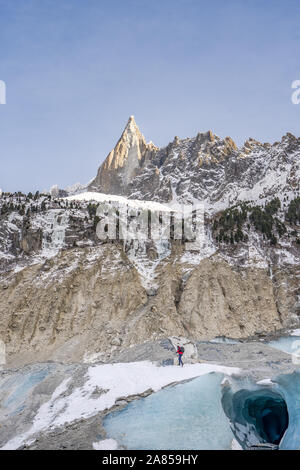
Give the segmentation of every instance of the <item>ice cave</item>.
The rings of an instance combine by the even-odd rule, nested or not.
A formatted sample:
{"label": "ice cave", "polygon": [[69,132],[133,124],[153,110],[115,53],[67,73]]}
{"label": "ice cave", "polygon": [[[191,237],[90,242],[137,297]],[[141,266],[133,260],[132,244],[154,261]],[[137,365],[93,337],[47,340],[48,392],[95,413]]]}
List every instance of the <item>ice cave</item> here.
{"label": "ice cave", "polygon": [[255,384],[248,379],[240,380],[231,379],[223,384],[222,397],[222,406],[231,424],[232,429],[236,439],[243,449],[248,449],[258,444],[271,444],[276,445],[280,449],[292,450],[300,448],[300,436],[299,432],[300,424],[300,375],[298,371],[291,374],[285,374],[281,375],[275,379],[262,381]]}
{"label": "ice cave", "polygon": [[218,373],[208,374],[188,382],[169,387],[145,398],[131,403],[121,411],[109,414],[105,420],[104,425],[108,437],[117,440],[120,445],[128,449],[229,449],[234,447],[246,450],[267,444],[269,448],[288,449],[300,449],[300,373],[296,373],[283,375],[271,380],[267,379],[257,383],[248,378],[238,377],[227,378]]}
{"label": "ice cave", "polygon": [[279,393],[275,392],[268,388],[263,388],[256,390],[250,390],[244,389],[240,390],[229,397],[227,392],[224,393],[222,399],[223,408],[226,414],[231,421],[235,436],[243,448],[251,448],[252,445],[263,443],[279,445],[284,434],[288,428],[289,420],[287,405],[283,396]]}

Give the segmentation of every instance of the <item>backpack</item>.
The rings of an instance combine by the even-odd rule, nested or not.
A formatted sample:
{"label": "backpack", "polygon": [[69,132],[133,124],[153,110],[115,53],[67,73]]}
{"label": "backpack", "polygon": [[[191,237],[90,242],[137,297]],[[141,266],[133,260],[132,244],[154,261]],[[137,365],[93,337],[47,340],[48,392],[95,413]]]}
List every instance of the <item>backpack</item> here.
{"label": "backpack", "polygon": [[184,347],[180,347],[180,349],[182,352],[183,354],[185,350]]}

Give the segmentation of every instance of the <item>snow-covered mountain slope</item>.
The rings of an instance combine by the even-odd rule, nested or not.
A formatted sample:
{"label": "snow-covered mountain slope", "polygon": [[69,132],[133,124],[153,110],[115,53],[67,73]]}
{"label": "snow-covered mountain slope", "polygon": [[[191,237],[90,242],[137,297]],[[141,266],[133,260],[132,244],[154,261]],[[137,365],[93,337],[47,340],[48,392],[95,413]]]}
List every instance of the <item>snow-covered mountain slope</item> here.
{"label": "snow-covered mountain slope", "polygon": [[205,203],[206,209],[211,213],[242,201],[248,200],[262,203],[276,196],[288,200],[299,194],[300,163],[300,139],[288,133],[278,142],[272,144],[258,142],[251,138],[238,148],[230,137],[222,139],[211,132],[199,133],[196,137],[181,139],[177,137],[166,147],[160,149],[151,144],[146,143],[133,118],[131,116],[117,145],[99,168],[97,176],[88,186],[89,191],[95,191],[110,194],[124,195],[132,199],[148,200],[162,202],[191,204],[197,202]]}
{"label": "snow-covered mountain slope", "polygon": [[[249,205],[206,219],[204,243],[200,250],[186,249],[185,239],[99,240],[96,234],[97,204],[106,204],[111,196],[94,195],[105,202],[79,200],[75,198],[53,199],[47,196],[2,195],[1,199],[0,243],[1,259],[0,290],[3,294],[0,309],[0,338],[6,345],[7,357],[11,364],[31,362],[38,352],[40,360],[71,358],[81,361],[87,352],[91,355],[100,353],[103,358],[109,358],[114,350],[140,343],[150,338],[154,340],[167,335],[206,339],[223,335],[236,338],[247,337],[299,326],[300,307],[299,302],[299,245],[297,241],[297,206],[280,207],[277,200],[260,212]],[[159,209],[159,213],[170,213],[163,204],[130,200],[130,219],[143,207]],[[127,206],[127,199],[117,196],[116,201]],[[280,219],[284,221],[285,232],[279,224]]]}
{"label": "snow-covered mountain slope", "polygon": [[125,197],[112,194],[107,194],[95,192],[88,191],[72,195],[67,197],[66,200],[71,201],[91,201],[99,203],[108,202],[117,203],[120,205],[125,205],[137,209],[144,209],[154,211],[158,211],[169,212],[173,209],[169,205],[160,203],[155,201],[145,200],[136,200],[130,199]]}

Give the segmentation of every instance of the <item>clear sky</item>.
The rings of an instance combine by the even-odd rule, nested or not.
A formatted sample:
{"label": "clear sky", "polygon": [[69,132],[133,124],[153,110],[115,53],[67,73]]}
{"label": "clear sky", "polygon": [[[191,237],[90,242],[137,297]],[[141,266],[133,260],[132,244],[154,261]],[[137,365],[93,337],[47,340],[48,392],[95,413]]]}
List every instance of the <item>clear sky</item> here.
{"label": "clear sky", "polygon": [[115,144],[132,113],[147,141],[152,140],[157,146],[165,146],[176,135],[182,138],[195,135],[199,131],[211,130],[222,137],[229,135],[240,145],[248,137],[273,142],[289,131],[300,137],[300,106],[291,103],[291,83],[300,78],[300,0],[46,0],[0,0],[0,80],[5,81],[7,89],[7,105],[0,105],[0,188],[7,191],[31,191],[47,189],[54,184],[65,187],[78,181],[85,183],[95,176],[98,167]]}

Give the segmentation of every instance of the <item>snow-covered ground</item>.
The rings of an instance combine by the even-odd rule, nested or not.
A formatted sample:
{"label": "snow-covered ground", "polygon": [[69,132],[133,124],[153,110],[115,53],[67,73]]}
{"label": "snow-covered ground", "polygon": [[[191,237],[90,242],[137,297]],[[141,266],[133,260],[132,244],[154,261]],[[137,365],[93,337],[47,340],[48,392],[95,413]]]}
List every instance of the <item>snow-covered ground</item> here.
{"label": "snow-covered ground", "polygon": [[101,441],[93,443],[93,446],[94,450],[116,450],[118,447],[118,442],[113,439],[106,439]]}
{"label": "snow-covered ground", "polygon": [[[99,412],[113,407],[118,398],[133,395],[141,394],[147,390],[151,389],[155,392],[167,385],[172,383],[190,379],[212,372],[219,372],[228,375],[239,374],[240,369],[210,364],[188,364],[183,367],[173,366],[160,367],[150,362],[138,362],[134,363],[122,363],[91,366],[88,370],[84,384],[80,387],[72,389],[71,393],[67,393],[71,383],[71,378],[64,379],[53,393],[50,400],[41,406],[33,420],[32,426],[27,432],[15,437],[5,444],[1,449],[16,449],[22,445],[33,440],[36,433],[52,429],[72,422],[77,419],[87,418],[95,415]],[[100,396],[95,396],[95,390],[101,390]]]}
{"label": "snow-covered ground", "polygon": [[129,199],[125,197],[121,196],[114,195],[95,192],[86,192],[78,194],[72,196],[66,197],[65,200],[72,201],[80,201],[103,202],[113,202],[118,203],[122,205],[127,205],[130,207],[137,209],[144,209],[156,211],[164,211],[169,212],[175,209],[171,209],[168,205],[152,201],[140,200]]}

